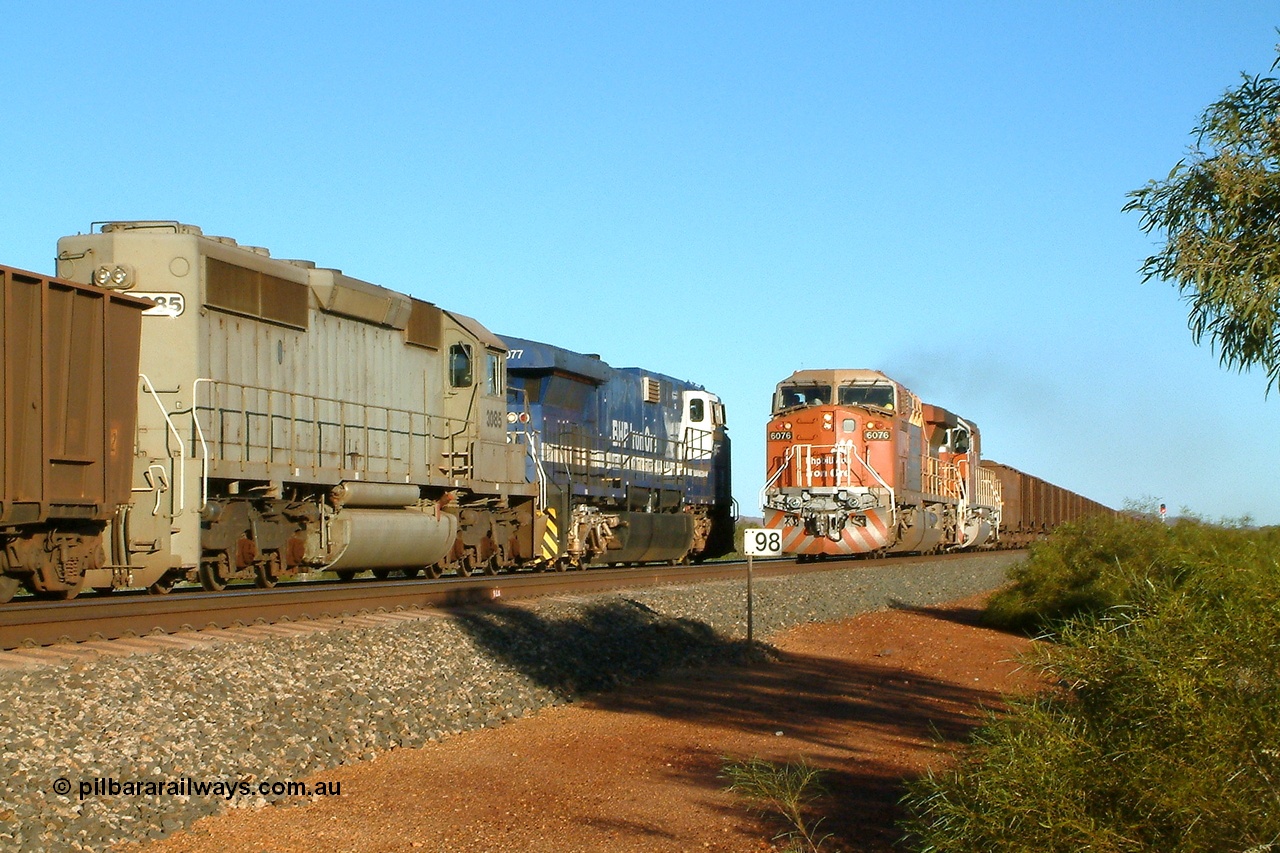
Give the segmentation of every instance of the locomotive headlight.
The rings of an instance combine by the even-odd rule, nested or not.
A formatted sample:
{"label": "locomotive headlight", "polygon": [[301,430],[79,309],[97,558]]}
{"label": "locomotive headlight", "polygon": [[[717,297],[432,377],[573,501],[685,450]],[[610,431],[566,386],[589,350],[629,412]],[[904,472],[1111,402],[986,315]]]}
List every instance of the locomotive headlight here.
{"label": "locomotive headlight", "polygon": [[508,412],[507,417],[507,423],[512,424],[517,423],[518,417],[517,413],[513,412]]}
{"label": "locomotive headlight", "polygon": [[111,269],[110,280],[110,286],[115,288],[126,289],[132,286],[133,282],[133,272],[131,268],[122,264],[118,264]]}
{"label": "locomotive headlight", "polygon": [[113,265],[103,265],[96,268],[91,278],[96,285],[106,288],[126,290],[133,286],[135,278],[133,269],[129,265],[123,264],[115,264]]}

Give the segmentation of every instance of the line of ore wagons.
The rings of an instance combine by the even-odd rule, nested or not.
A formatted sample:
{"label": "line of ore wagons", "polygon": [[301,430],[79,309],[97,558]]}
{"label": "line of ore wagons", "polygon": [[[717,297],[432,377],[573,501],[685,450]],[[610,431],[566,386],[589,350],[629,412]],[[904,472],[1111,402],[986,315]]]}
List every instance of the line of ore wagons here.
{"label": "line of ore wagons", "polygon": [[[378,576],[567,569],[606,564],[701,561],[733,551],[734,507],[724,407],[717,396],[694,384],[642,369],[611,367],[600,358],[521,338],[497,336],[470,317],[305,261],[287,260],[178,222],[112,222],[59,241],[57,277],[0,266],[0,603],[24,588],[44,598],[69,598],[86,589],[145,587],[160,594],[185,581],[216,589],[243,580],[268,588],[282,578],[327,569],[346,579],[366,570]],[[999,543],[1016,546],[1066,520],[1106,508],[1011,468],[996,465],[1005,495]]]}

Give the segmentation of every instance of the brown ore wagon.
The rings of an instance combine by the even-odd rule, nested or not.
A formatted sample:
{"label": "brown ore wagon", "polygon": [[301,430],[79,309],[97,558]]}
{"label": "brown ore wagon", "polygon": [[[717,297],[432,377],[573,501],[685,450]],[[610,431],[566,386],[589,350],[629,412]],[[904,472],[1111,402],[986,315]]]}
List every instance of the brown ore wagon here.
{"label": "brown ore wagon", "polygon": [[1032,541],[1042,538],[1059,525],[1093,515],[1105,514],[1114,515],[1114,510],[1078,494],[1008,466],[988,460],[982,460],[981,465],[995,474],[999,482],[1003,501],[999,538],[1001,547],[1023,548]]}
{"label": "brown ore wagon", "polygon": [[38,596],[72,598],[84,582],[108,570],[103,543],[108,525],[130,500],[138,394],[138,366],[142,311],[154,304],[114,291],[0,266],[0,585],[0,602],[8,601],[23,584]]}

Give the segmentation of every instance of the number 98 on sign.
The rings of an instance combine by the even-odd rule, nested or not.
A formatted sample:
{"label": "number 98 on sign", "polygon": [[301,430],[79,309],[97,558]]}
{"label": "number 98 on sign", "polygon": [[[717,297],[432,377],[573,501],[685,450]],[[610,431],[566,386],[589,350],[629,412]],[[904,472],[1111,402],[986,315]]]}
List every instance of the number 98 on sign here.
{"label": "number 98 on sign", "polygon": [[782,555],[781,531],[773,529],[761,528],[748,528],[744,530],[743,551],[746,556],[760,557],[765,556],[778,556]]}

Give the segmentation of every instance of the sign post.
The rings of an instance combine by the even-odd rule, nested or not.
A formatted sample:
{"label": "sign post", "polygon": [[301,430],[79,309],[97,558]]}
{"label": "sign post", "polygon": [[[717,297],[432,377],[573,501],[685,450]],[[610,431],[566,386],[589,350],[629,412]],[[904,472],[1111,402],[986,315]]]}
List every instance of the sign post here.
{"label": "sign post", "polygon": [[744,530],[743,552],[747,559],[747,640],[749,644],[753,643],[753,558],[757,556],[777,557],[782,555],[781,531],[767,528],[748,528]]}

